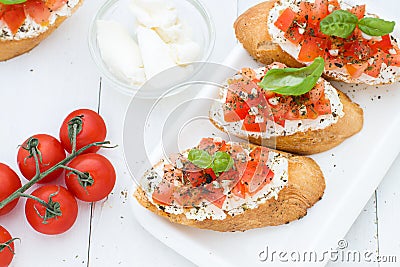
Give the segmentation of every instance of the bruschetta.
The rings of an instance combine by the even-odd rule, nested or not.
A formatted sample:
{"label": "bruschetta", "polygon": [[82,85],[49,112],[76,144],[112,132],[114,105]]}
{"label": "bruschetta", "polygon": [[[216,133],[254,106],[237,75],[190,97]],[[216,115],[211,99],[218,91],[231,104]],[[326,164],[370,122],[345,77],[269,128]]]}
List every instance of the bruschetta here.
{"label": "bruschetta", "polygon": [[4,61],[25,53],[31,50],[47,37],[68,17],[80,6],[82,0],[28,0],[18,4],[2,4],[0,0],[0,61]]}
{"label": "bruschetta", "polygon": [[313,88],[309,92],[299,95],[284,95],[261,88],[260,83],[268,72],[277,69],[282,69],[286,67],[283,63],[274,63],[258,69],[244,68],[236,75],[227,81],[226,85],[220,89],[220,99],[214,102],[209,113],[210,119],[215,126],[224,131],[259,145],[266,146],[293,153],[305,155],[319,153],[335,147],[349,137],[359,132],[363,125],[363,110],[343,93],[335,88],[327,81],[320,77]]}
{"label": "bruschetta", "polygon": [[241,15],[234,24],[235,31],[237,39],[241,42],[246,50],[257,60],[267,65],[275,61],[280,61],[291,67],[298,67],[311,62],[317,57],[323,57],[325,61],[325,77],[349,83],[362,83],[372,85],[392,83],[400,79],[400,51],[397,40],[392,34],[395,23],[391,21],[385,21],[365,12],[365,5],[349,6],[339,0],[271,0],[252,7]]}
{"label": "bruschetta", "polygon": [[243,231],[255,228],[285,224],[301,218],[307,214],[307,210],[322,198],[325,188],[324,176],[319,167],[311,158],[296,156],[286,153],[246,143],[226,142],[217,138],[204,138],[197,147],[161,161],[144,175],[138,188],[135,192],[135,197],[142,206],[157,214],[162,216],[173,222],[193,227],[225,232],[230,231]]}

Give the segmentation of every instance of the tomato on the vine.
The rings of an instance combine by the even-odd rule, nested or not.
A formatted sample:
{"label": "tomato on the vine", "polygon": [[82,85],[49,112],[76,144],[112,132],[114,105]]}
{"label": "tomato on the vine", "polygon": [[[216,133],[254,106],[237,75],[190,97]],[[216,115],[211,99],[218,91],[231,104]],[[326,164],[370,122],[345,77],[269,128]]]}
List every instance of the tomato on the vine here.
{"label": "tomato on the vine", "polygon": [[[60,128],[60,139],[63,146],[70,154],[72,150],[72,146],[73,126],[76,122],[76,131],[77,135],[76,140],[76,150],[78,150],[85,146],[95,142],[100,142],[104,141],[107,133],[106,126],[101,116],[97,113],[91,110],[87,109],[81,109],[74,111],[67,116],[63,122]],[[100,147],[96,146],[88,149],[83,153],[93,153],[99,150]]]}
{"label": "tomato on the vine", "polygon": [[0,225],[0,267],[8,267],[11,262],[14,256],[14,247],[13,240],[10,234],[5,228]]}
{"label": "tomato on the vine", "polygon": [[[39,162],[39,168],[41,173],[49,169],[64,159],[65,159],[66,155],[63,147],[59,141],[55,138],[49,135],[45,134],[38,134],[27,139],[19,149],[18,151],[17,160],[19,168],[23,176],[29,180],[30,180],[35,176],[36,172],[36,165],[35,160],[30,150],[36,149],[32,147],[37,139],[38,142],[36,152]],[[54,180],[58,178],[62,173],[64,169],[58,169],[48,175],[37,183],[46,183]]]}
{"label": "tomato on the vine", "polygon": [[101,155],[92,153],[84,154],[78,156],[69,163],[68,167],[72,168],[78,171],[78,172],[66,170],[65,175],[65,181],[68,188],[78,199],[88,202],[95,202],[105,198],[109,195],[114,187],[116,180],[116,174],[113,166],[108,159]]}
{"label": "tomato on the vine", "polygon": [[[0,162],[0,202],[4,200],[5,199],[22,186],[20,179],[16,173],[8,166]],[[0,216],[4,215],[10,212],[17,205],[19,198],[17,198],[11,202],[1,209],[0,210]]]}
{"label": "tomato on the vine", "polygon": [[32,227],[37,231],[44,234],[51,235],[60,234],[65,232],[71,228],[75,222],[78,214],[78,207],[77,202],[73,195],[64,187],[55,185],[45,185],[35,190],[31,195],[40,199],[47,203],[47,207],[35,199],[29,198],[26,202],[25,209],[25,213],[27,220]]}

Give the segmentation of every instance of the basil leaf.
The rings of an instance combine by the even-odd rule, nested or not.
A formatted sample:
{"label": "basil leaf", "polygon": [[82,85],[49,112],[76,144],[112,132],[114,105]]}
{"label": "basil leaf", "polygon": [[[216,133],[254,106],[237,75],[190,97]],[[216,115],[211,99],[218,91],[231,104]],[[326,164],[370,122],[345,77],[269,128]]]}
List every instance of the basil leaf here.
{"label": "basil leaf", "polygon": [[212,167],[214,173],[218,175],[218,173],[224,172],[232,168],[234,164],[234,162],[230,155],[228,153],[220,151],[219,151],[215,153],[213,157],[214,157]]}
{"label": "basil leaf", "polygon": [[345,10],[336,10],[321,20],[320,25],[321,32],[327,35],[331,36],[335,36],[343,38],[349,37],[354,30],[358,22],[358,17],[350,12]]}
{"label": "basil leaf", "polygon": [[373,36],[381,36],[386,35],[393,32],[395,24],[395,22],[393,21],[386,21],[382,19],[369,17],[364,17],[358,22],[358,26],[360,30],[368,35]]}
{"label": "basil leaf", "polygon": [[10,5],[23,3],[27,1],[28,0],[0,0],[0,3],[7,5]]}
{"label": "basil leaf", "polygon": [[203,150],[195,149],[191,149],[189,152],[188,156],[188,160],[198,167],[204,169],[209,168],[213,161],[213,159],[209,154],[209,153]]}
{"label": "basil leaf", "polygon": [[291,95],[295,96],[304,94],[310,91],[316,84],[318,80],[321,76],[324,70],[325,63],[323,57],[317,57],[311,65],[301,68],[292,68],[272,69],[268,71],[262,80],[258,85],[265,90],[272,91],[279,94],[286,95]]}

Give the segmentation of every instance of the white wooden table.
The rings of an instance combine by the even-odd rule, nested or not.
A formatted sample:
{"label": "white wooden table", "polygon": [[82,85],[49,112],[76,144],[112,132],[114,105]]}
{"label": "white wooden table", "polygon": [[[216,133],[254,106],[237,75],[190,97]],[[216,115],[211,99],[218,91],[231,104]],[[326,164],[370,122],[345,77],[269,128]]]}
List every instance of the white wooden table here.
{"label": "white wooden table", "polygon": [[[16,254],[12,266],[174,266],[188,266],[193,265],[180,255],[165,246],[141,228],[130,210],[129,202],[131,186],[133,182],[124,163],[122,152],[122,131],[124,114],[130,100],[127,96],[113,90],[111,85],[101,78],[89,54],[87,42],[88,26],[96,11],[104,1],[86,1],[78,12],[37,48],[28,54],[0,64],[0,162],[6,163],[19,173],[16,162],[17,145],[21,143],[28,137],[37,133],[47,133],[57,136],[60,124],[66,115],[74,109],[85,107],[101,112],[109,128],[107,139],[120,146],[114,150],[101,150],[113,163],[117,171],[117,183],[113,192],[106,201],[92,205],[80,202],[78,219],[73,228],[65,234],[57,236],[44,236],[35,232],[27,223],[24,216],[24,201],[20,201],[16,209],[9,215],[0,217],[0,225],[4,226],[16,237],[21,237],[21,243],[16,243]],[[382,255],[396,255],[400,263],[400,232],[399,228],[400,216],[397,208],[400,204],[400,159],[399,157],[346,236],[350,249],[378,251]],[[214,19],[217,33],[216,44],[211,60],[221,63],[236,43],[232,27],[235,17],[259,0],[202,0]],[[382,4],[379,8],[389,14],[395,15],[396,6],[387,7]],[[346,266],[346,264],[330,263],[330,266]],[[385,266],[381,263],[373,263],[368,266]]]}

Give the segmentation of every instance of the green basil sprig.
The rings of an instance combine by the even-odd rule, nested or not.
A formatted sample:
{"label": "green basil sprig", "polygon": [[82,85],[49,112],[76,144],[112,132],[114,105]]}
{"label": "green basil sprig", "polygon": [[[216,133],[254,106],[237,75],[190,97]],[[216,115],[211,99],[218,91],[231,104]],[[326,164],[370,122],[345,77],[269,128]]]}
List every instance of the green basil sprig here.
{"label": "green basil sprig", "polygon": [[364,17],[358,23],[358,25],[359,29],[368,35],[373,36],[381,36],[386,35],[394,31],[395,22],[393,21],[387,21],[378,18]]}
{"label": "green basil sprig", "polygon": [[327,35],[332,36],[337,36],[342,38],[346,38],[351,35],[355,28],[358,22],[358,17],[350,12],[343,10],[336,10],[330,14],[322,20],[321,19],[320,26],[321,32]]}
{"label": "green basil sprig", "polygon": [[314,59],[313,63],[306,67],[298,68],[292,68],[272,69],[268,71],[262,80],[258,85],[265,90],[272,91],[279,94],[286,95],[291,95],[295,96],[304,94],[310,91],[316,84],[318,80],[321,76],[324,70],[325,63],[323,57],[318,57]]}
{"label": "green basil sprig", "polygon": [[357,16],[348,11],[344,10],[336,10],[321,20],[320,25],[321,32],[327,35],[331,36],[335,36],[343,38],[349,37],[352,33],[357,25],[361,31],[371,36],[382,36],[390,33],[394,31],[395,21],[386,21],[382,19],[369,17],[365,17],[359,20]]}
{"label": "green basil sprig", "polygon": [[232,168],[234,164],[234,161],[228,153],[220,151],[216,152],[212,157],[207,151],[196,149],[190,149],[188,156],[188,160],[198,167],[204,169],[211,168],[217,176],[222,172],[224,172]]}
{"label": "green basil sprig", "polygon": [[10,5],[23,3],[27,1],[28,0],[0,0],[0,3],[7,5]]}

